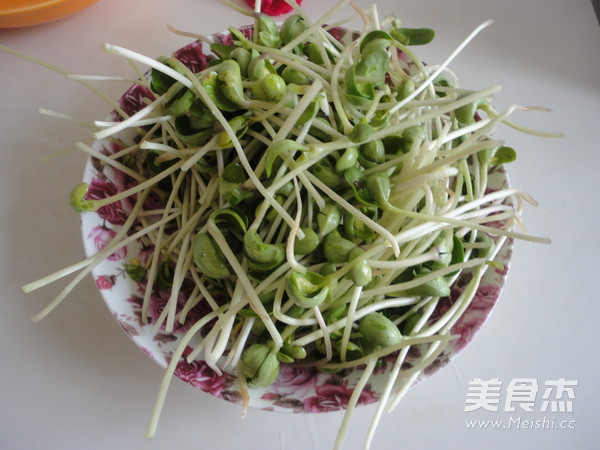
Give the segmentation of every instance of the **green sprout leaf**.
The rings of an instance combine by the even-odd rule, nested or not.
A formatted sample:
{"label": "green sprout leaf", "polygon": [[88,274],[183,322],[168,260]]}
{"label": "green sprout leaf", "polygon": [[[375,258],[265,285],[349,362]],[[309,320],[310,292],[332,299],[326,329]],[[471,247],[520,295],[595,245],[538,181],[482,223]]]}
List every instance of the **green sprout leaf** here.
{"label": "green sprout leaf", "polygon": [[308,309],[321,304],[326,300],[330,293],[329,284],[326,277],[314,272],[307,272],[303,274],[293,271],[286,280],[285,286],[285,290],[290,299],[299,307]]}
{"label": "green sprout leaf", "polygon": [[96,210],[95,201],[84,199],[89,189],[88,183],[83,182],[78,184],[71,190],[69,200],[70,205],[75,211],[80,212],[90,212]]}

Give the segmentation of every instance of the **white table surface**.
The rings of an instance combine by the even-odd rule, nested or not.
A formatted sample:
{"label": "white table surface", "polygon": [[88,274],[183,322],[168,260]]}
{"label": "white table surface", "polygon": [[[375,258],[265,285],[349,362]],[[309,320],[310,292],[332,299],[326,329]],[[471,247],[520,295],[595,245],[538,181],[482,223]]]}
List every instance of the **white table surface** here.
{"label": "white table surface", "polygon": [[[498,108],[514,104],[550,106],[552,113],[517,113],[513,118],[527,125],[566,133],[562,140],[536,138],[503,128],[495,133],[518,151],[519,159],[509,167],[512,184],[532,194],[542,206],[525,210],[525,220],[532,233],[552,237],[552,245],[517,243],[507,285],[491,319],[469,347],[447,367],[426,382],[412,389],[394,413],[383,415],[373,449],[429,448],[434,449],[503,448],[592,449],[600,442],[600,396],[598,344],[598,263],[600,256],[598,192],[600,188],[600,123],[595,115],[600,111],[600,29],[589,0],[426,0],[410,1],[380,0],[380,13],[395,12],[407,26],[428,26],[438,31],[434,43],[418,50],[426,61],[439,64],[473,28],[489,18],[495,21],[451,65],[465,87],[481,88],[500,83],[504,89],[495,97]],[[134,346],[111,318],[91,278],[85,280],[61,306],[37,325],[29,319],[61,290],[62,282],[27,295],[21,291],[21,285],[83,258],[78,216],[67,205],[67,195],[81,175],[85,157],[76,152],[42,163],[39,159],[69,146],[88,135],[84,128],[37,114],[40,106],[87,120],[104,119],[108,108],[82,87],[53,72],[0,52],[0,215],[0,448],[5,449],[330,449],[343,414],[293,415],[251,410],[243,420],[238,406],[211,397],[179,381],[172,384],[155,439],[146,441],[144,433],[163,371]],[[111,75],[131,73],[124,60],[104,53],[99,48],[106,41],[152,56],[165,54],[190,40],[170,33],[165,25],[207,34],[248,22],[215,0],[103,0],[81,13],[56,22],[30,28],[0,30],[0,43],[78,73]],[[541,384],[554,379],[578,380],[572,413],[511,412],[463,411],[469,380],[499,378],[506,385],[516,378],[534,378]],[[346,448],[359,448],[375,407],[369,405],[355,412]],[[568,420],[572,429],[525,429],[514,426],[515,420]],[[472,419],[514,421],[510,429],[467,429],[466,421]],[[331,0],[304,0],[306,9],[314,18],[335,2]],[[115,98],[125,86],[111,83],[100,85]]]}

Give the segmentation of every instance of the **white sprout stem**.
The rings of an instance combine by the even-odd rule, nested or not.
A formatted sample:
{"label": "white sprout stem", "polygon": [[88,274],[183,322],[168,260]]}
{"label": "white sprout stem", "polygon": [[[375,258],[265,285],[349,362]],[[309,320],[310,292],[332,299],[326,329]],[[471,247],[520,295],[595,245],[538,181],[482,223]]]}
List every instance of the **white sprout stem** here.
{"label": "white sprout stem", "polygon": [[177,35],[191,38],[201,42],[203,42],[208,44],[212,44],[213,42],[211,39],[203,35],[196,33],[178,29],[170,25],[167,25],[167,29],[171,32]]}
{"label": "white sprout stem", "polygon": [[[123,240],[118,244],[106,250],[106,249],[99,253],[97,258],[83,269],[46,308],[45,308],[31,319],[36,322],[48,315],[53,309],[61,303],[64,299],[80,281],[98,265],[103,262],[106,257],[138,239],[158,227],[162,221],[160,221],[134,234]],[[171,221],[176,215],[170,216],[166,218]]]}
{"label": "white sprout stem", "polygon": [[413,173],[416,176],[429,171],[434,170],[463,159],[479,151],[497,147],[503,144],[501,141],[490,139],[470,145],[463,146],[463,144],[449,152],[445,152],[443,157],[431,163],[420,168],[415,169]]}
{"label": "white sprout stem", "polygon": [[367,32],[367,31],[370,27],[370,20],[368,16],[365,11],[360,6],[353,2],[351,2],[350,5],[357,13],[360,18],[362,19],[363,23],[363,33]]}
{"label": "white sprout stem", "polygon": [[[157,275],[158,265],[160,258],[160,254],[162,246],[162,241],[164,234],[164,229],[167,223],[165,220],[158,230],[157,237],[151,260],[151,265],[147,274],[147,280],[141,310],[142,323],[147,323],[148,317],[148,312],[155,281]],[[180,186],[183,181],[183,176],[179,175],[176,179],[173,185],[173,189],[166,203],[164,216],[171,213],[171,209],[177,195]]]}
{"label": "white sprout stem", "polygon": [[[281,322],[295,327],[318,325],[317,320],[312,318],[295,318],[285,315],[282,311],[282,299],[284,291],[284,286],[281,286],[277,291],[274,301],[273,310],[273,314],[276,319]],[[287,337],[285,330],[282,334],[283,338]]]}
{"label": "white sprout stem", "polygon": [[306,176],[306,175],[301,173],[298,177],[302,183],[307,192],[310,197],[309,202],[311,198],[317,206],[319,210],[326,206],[326,202]]}
{"label": "white sprout stem", "polygon": [[242,413],[240,417],[245,418],[249,405],[250,397],[249,392],[248,383],[245,377],[241,371],[239,365],[238,367],[237,377],[239,384],[240,388],[240,392],[242,403]]}
{"label": "white sprout stem", "polygon": [[143,182],[147,179],[141,175],[137,172],[107,156],[102,153],[95,150],[86,144],[82,142],[78,142],[75,147],[80,150],[92,157],[104,162],[108,165],[114,169],[118,170],[136,180],[139,182]]}
{"label": "white sprout stem", "polygon": [[[524,126],[516,123],[508,119],[502,118],[502,122],[506,125],[516,130],[524,133],[542,137],[555,138],[563,138],[564,134],[560,132],[551,132],[539,130]],[[482,107],[487,113],[496,118],[502,116],[490,105],[486,105]],[[535,109],[544,111],[544,108],[524,108],[527,110]]]}
{"label": "white sprout stem", "polygon": [[[344,110],[338,89],[333,88],[331,93],[332,101],[338,114],[345,132],[347,134],[351,132],[354,126],[350,122]],[[343,63],[353,50],[358,45],[358,41],[355,41],[342,52],[341,56],[334,67],[332,74],[332,85],[337,87],[340,73]]]}
{"label": "white sprout stem", "polygon": [[[114,159],[119,159],[123,158],[123,157],[135,152],[139,149],[139,144],[135,144],[124,148],[109,155],[108,154],[109,158]],[[158,129],[158,124],[152,128],[152,132],[156,131],[157,127]],[[86,142],[89,146],[89,144],[94,141],[90,141],[90,143]]]}
{"label": "white sprout stem", "polygon": [[[278,231],[285,230],[285,226],[281,226],[282,219],[278,216],[273,221],[264,239],[264,242],[274,243],[274,239],[277,240],[275,236]],[[255,220],[253,224],[250,228],[257,230],[264,217],[268,210],[267,202],[263,202],[260,206],[256,214]],[[295,200],[293,196],[289,196],[282,205],[287,211],[291,207]],[[301,231],[299,227],[294,232],[297,237],[300,231]],[[294,229],[293,226],[290,230]]]}
{"label": "white sprout stem", "polygon": [[443,340],[432,342],[428,350],[419,361],[419,363],[408,370],[402,371],[397,379],[394,388],[397,392],[392,400],[388,402],[387,410],[391,413],[407,392],[410,387],[417,379],[421,374],[421,372],[431,365],[444,351],[447,345],[451,339],[449,334],[442,335],[449,337]]}
{"label": "white sprout stem", "polygon": [[428,252],[418,256],[396,260],[386,260],[370,259],[365,262],[373,269],[403,269],[430,261],[435,261],[439,260],[439,252],[435,249],[433,249]]}
{"label": "white sprout stem", "polygon": [[91,123],[87,121],[77,118],[61,113],[43,108],[39,108],[37,113],[44,115],[57,118],[78,124],[79,125],[92,130],[96,130],[96,127]]}
{"label": "white sprout stem", "polygon": [[421,175],[409,177],[397,177],[404,180],[402,182],[394,184],[394,196],[404,193],[402,191],[419,188],[423,185],[427,183],[455,176],[458,174],[458,169],[451,167],[443,167]]}
{"label": "white sprout stem", "polygon": [[198,286],[195,286],[181,311],[180,312],[177,319],[180,324],[184,324],[186,320],[188,313],[197,305],[202,301],[202,297],[199,290]]}
{"label": "white sprout stem", "polygon": [[[459,298],[437,323],[426,330],[426,334],[429,334],[433,332],[444,333],[449,331],[465,312],[476,294],[480,281],[490,266],[488,265],[482,265],[477,268],[473,276],[473,279],[465,289]],[[506,240],[507,239],[503,237],[498,239],[494,249],[490,256],[490,260],[494,260],[502,248]],[[444,323],[445,317],[450,318]],[[454,314],[451,312],[455,309]],[[463,297],[464,301],[460,301]],[[456,309],[454,305],[458,305]]]}
{"label": "white sprout stem", "polygon": [[218,228],[212,220],[209,220],[207,224],[207,230],[213,237],[223,253],[225,257],[238,277],[238,282],[242,284],[249,299],[249,303],[254,311],[264,323],[267,330],[271,336],[276,347],[280,348],[283,343],[281,336],[275,326],[269,315],[253,287],[251,282],[232,251]]}
{"label": "white sprout stem", "polygon": [[[435,361],[441,354],[447,345],[451,338],[447,335],[441,335],[445,338],[431,343],[430,349],[434,349],[421,359],[419,363],[411,368],[401,372],[402,380],[407,380],[403,387],[401,390],[402,395],[405,393],[412,383],[418,377],[420,373]],[[372,442],[379,418],[377,420],[373,420],[370,426],[365,439],[364,448],[365,450],[369,450]]]}
{"label": "white sprout stem", "polygon": [[385,130],[379,131],[373,134],[369,140],[373,140],[381,138],[388,134],[392,134],[397,133],[411,126],[423,123],[449,113],[462,106],[464,106],[482,98],[488,97],[501,90],[501,86],[496,85],[470,94],[463,97],[459,98],[452,102],[441,106],[438,108],[423,114],[417,117],[405,120],[400,123]]}
{"label": "white sprout stem", "polygon": [[184,161],[182,160],[178,162],[162,171],[153,177],[133,187],[112,196],[94,201],[95,206],[98,208],[113,203],[118,200],[122,200],[135,194],[143,190],[153,186],[160,181],[178,170],[182,165]]}
{"label": "white sprout stem", "polygon": [[107,43],[101,48],[109,53],[124,57],[130,60],[136,61],[143,64],[160,71],[179,82],[184,86],[188,88],[192,88],[192,83],[189,79],[170,67],[153,58],[148,57],[137,52],[118,46]]}
{"label": "white sprout stem", "polygon": [[[247,105],[251,108],[256,105],[257,109],[252,119],[255,123],[266,121],[278,113],[282,113],[289,109],[285,106],[292,100],[295,98],[288,92],[282,98],[279,102],[273,104],[265,101],[249,100]],[[258,136],[262,137],[259,133],[253,132]],[[265,110],[261,113],[259,113],[260,109]]]}
{"label": "white sprout stem", "polygon": [[493,21],[489,20],[476,27],[448,57],[426,80],[409,95],[399,102],[389,110],[390,115],[404,107],[410,100],[411,100],[420,94],[425,89],[430,86],[433,81],[450,63],[472,40],[472,39],[484,29],[493,23]]}
{"label": "white sprout stem", "polygon": [[191,254],[186,253],[190,244],[191,234],[186,232],[181,245],[181,251],[176,263],[170,296],[165,307],[168,312],[165,330],[170,333],[173,331],[174,327],[176,310],[180,289],[184,281],[184,276],[186,271],[182,270],[187,257],[191,258]]}
{"label": "white sprout stem", "polygon": [[330,361],[333,356],[333,352],[332,347],[331,338],[327,330],[327,326],[318,305],[315,305],[312,309],[314,315],[317,321],[318,325],[321,330],[323,334],[323,339],[325,347],[325,360]]}
{"label": "white sprout stem", "polygon": [[301,273],[306,273],[307,271],[306,267],[302,265],[296,260],[294,252],[295,240],[299,229],[302,216],[302,200],[296,179],[294,179],[294,186],[296,197],[297,211],[293,226],[290,230],[287,240],[286,247],[286,258],[292,270]]}
{"label": "white sprout stem", "polygon": [[366,225],[382,236],[392,248],[396,256],[400,256],[400,249],[397,241],[391,233],[387,229],[371,219],[358,210],[315,176],[306,171],[306,175],[311,182],[318,188],[334,200],[344,209]]}
{"label": "white sprout stem", "polygon": [[[464,312],[470,304],[477,291],[481,280],[488,266],[483,266],[478,269],[474,277],[465,290],[452,306],[436,323],[426,330],[426,334],[422,332],[418,335],[431,335],[435,333],[447,333],[462,316]],[[395,398],[391,401],[388,407],[389,412],[393,410],[401,400],[407,390],[418,376],[421,371],[415,371],[412,375],[408,375],[398,391]],[[440,343],[433,343],[422,358],[433,361],[444,350]],[[494,259],[504,244],[505,240],[501,238],[492,254]],[[430,364],[426,364],[421,367],[425,368]]]}
{"label": "white sprout stem", "polygon": [[[408,229],[396,234],[395,238],[398,243],[402,243],[410,241],[426,235],[434,231],[447,228],[453,223],[477,230],[489,232],[494,235],[506,236],[533,242],[544,243],[550,243],[550,239],[546,238],[533,236],[526,234],[513,232],[505,230],[500,230],[496,228],[481,226],[474,223],[466,223],[460,224],[460,219],[456,219],[448,216],[455,216],[460,212],[464,212],[463,208],[457,208],[450,214],[443,215],[444,219],[438,217],[434,220],[439,223],[424,223]],[[496,196],[500,190],[480,199],[470,202],[468,210],[477,203],[481,204],[486,202],[492,196]],[[370,249],[373,251],[381,249],[381,246],[377,246]],[[446,222],[445,218],[450,219]]]}
{"label": "white sprout stem", "polygon": [[213,310],[217,310],[219,306],[218,304],[210,292],[206,287],[204,283],[203,279],[201,279],[196,270],[191,270],[192,277],[193,277],[197,287],[199,288],[200,292],[204,298]]}
{"label": "white sprout stem", "polygon": [[268,276],[259,284],[257,285],[255,289],[258,294],[265,292],[268,292],[275,289],[279,286],[283,284],[282,280],[285,273],[289,272],[289,266],[287,262],[284,262],[283,264]]}
{"label": "white sprout stem", "polygon": [[176,66],[190,77],[193,89],[198,93],[200,97],[216,119],[217,119],[229,137],[233,145],[241,164],[256,188],[270,204],[283,218],[288,225],[292,227],[293,220],[289,215],[269,192],[260,181],[253,170],[237,137],[227,120],[219,109],[214,103],[204,88],[199,81],[189,69],[181,63]]}
{"label": "white sprout stem", "polygon": [[506,229],[513,225],[516,221],[517,216],[517,212],[513,209],[504,205],[500,205],[495,207],[486,208],[487,212],[494,215],[481,215],[481,213],[475,212],[469,214],[465,214],[464,217],[467,218],[467,216],[474,216],[472,217],[468,217],[471,222],[478,223],[503,222],[510,219],[510,220],[507,224]]}
{"label": "white sprout stem", "polygon": [[347,349],[353,325],[355,321],[355,315],[358,303],[362,290],[362,286],[358,286],[354,288],[348,310],[348,313],[346,317],[346,324],[344,328],[340,349],[340,360],[345,363],[346,357]]}
{"label": "white sprout stem", "polygon": [[240,358],[245,347],[255,322],[255,317],[249,317],[244,320],[244,323],[236,341],[233,346],[228,356],[228,359],[225,364],[225,368],[227,366],[233,368],[237,367]]}
{"label": "white sprout stem", "polygon": [[170,383],[178,363],[180,362],[184,351],[191,340],[201,329],[205,325],[224,311],[230,305],[227,304],[214,311],[209,313],[195,323],[181,339],[177,348],[173,354],[169,363],[161,384],[149,423],[147,428],[146,437],[151,439],[155,435],[159,419],[164,403]]}
{"label": "white sprout stem", "polygon": [[[340,9],[349,3],[351,0],[342,0],[335,4],[330,10],[323,14],[320,19],[311,25],[303,32],[285,46],[281,48],[281,51],[288,52],[296,46],[301,43],[320,29],[323,24]],[[295,1],[283,0],[300,14],[307,23],[311,23],[310,18],[307,18]]]}
{"label": "white sprout stem", "polygon": [[99,140],[107,138],[135,125],[139,121],[143,119],[154,112],[158,106],[166,101],[166,97],[162,96],[157,100],[141,109],[137,112],[112,126],[99,131],[94,134],[95,139]]}
{"label": "white sprout stem", "polygon": [[322,82],[318,80],[315,80],[306,92],[293,110],[293,111],[286,119],[273,140],[275,142],[282,139],[285,139],[300,117],[308,107],[312,101],[319,93],[323,86]]}
{"label": "white sprout stem", "polygon": [[[5,46],[0,44],[0,50],[8,53],[20,58],[31,62],[68,77],[69,75],[68,71],[60,67],[37,58],[31,57]],[[91,91],[117,111],[122,117],[126,117],[126,115],[117,102],[95,87],[84,80],[74,80]]]}
{"label": "white sprout stem", "polygon": [[371,358],[368,362],[355,387],[350,398],[341,424],[337,434],[333,449],[336,450],[341,450],[343,447],[352,414],[358,403],[360,396],[372,374],[377,362],[377,358]]}
{"label": "white sprout stem", "polygon": [[154,150],[168,153],[172,153],[177,155],[181,157],[183,155],[182,150],[169,145],[164,144],[159,142],[155,142],[149,141],[144,140],[139,146],[140,149],[149,150]]}
{"label": "white sprout stem", "polygon": [[[397,380],[398,381],[395,386],[397,391],[394,397],[388,404],[386,408],[388,412],[392,412],[395,409],[413,383],[417,380],[420,374],[419,372],[415,372],[409,376],[403,377]],[[441,344],[438,342],[434,342],[429,348],[427,352],[424,356],[426,358],[438,351],[443,351],[440,346]]]}
{"label": "white sprout stem", "polygon": [[[384,309],[400,306],[405,306],[410,303],[414,302],[414,298],[406,298],[385,299],[379,302],[371,304],[362,308],[355,313],[355,321],[358,321],[368,314],[374,312]],[[293,345],[304,346],[313,342],[323,337],[323,330],[316,330],[293,341]],[[344,318],[328,325],[326,329],[327,333],[331,333],[344,327],[346,323],[346,319]]]}
{"label": "white sprout stem", "polygon": [[48,275],[33,282],[29,283],[22,287],[22,289],[25,293],[29,293],[41,288],[49,284],[73,273],[85,267],[91,263],[97,258],[97,254],[96,254],[70,266],[67,267]]}
{"label": "white sprout stem", "polygon": [[[394,398],[389,404],[387,411],[390,412],[394,409],[395,403],[397,404],[420,374],[418,371],[406,377],[401,377],[397,374],[387,382],[393,385],[393,389],[397,391]],[[424,327],[436,308],[439,302],[439,299],[430,298],[430,301],[425,302],[421,305],[423,308],[423,312],[421,317],[414,326],[412,335],[416,334]],[[432,343],[426,353],[422,356],[421,360],[428,358],[431,354],[435,353],[442,342]]]}
{"label": "white sprout stem", "polygon": [[[155,117],[145,119],[141,119],[129,124],[126,128],[135,127],[140,127],[150,125],[158,124],[172,120],[175,117],[168,115],[163,116]],[[113,122],[109,121],[94,121],[94,125],[99,128],[108,128],[117,126],[121,126],[122,121]]]}
{"label": "white sprout stem", "polygon": [[[215,368],[217,362],[221,357],[225,351],[230,340],[231,334],[237,314],[248,302],[243,298],[241,284],[237,284],[232,297],[232,307],[219,319],[220,325],[215,326],[214,329],[218,331],[218,338],[212,348],[207,348],[204,354],[204,359],[207,364],[214,364]],[[216,372],[220,374],[222,372],[217,368]]]}
{"label": "white sprout stem", "polygon": [[66,78],[70,80],[81,81],[114,81],[132,83],[137,83],[141,80],[137,79],[134,79],[130,77],[114,76],[86,75],[88,74],[72,74],[70,73],[66,75]]}
{"label": "white sprout stem", "polygon": [[[340,370],[359,366],[366,363],[373,358],[383,358],[407,346],[411,346],[423,344],[429,344],[440,341],[445,343],[451,339],[450,334],[440,334],[433,336],[424,336],[406,337],[399,343],[391,346],[378,349],[366,356],[355,360],[343,363],[327,363],[320,366],[324,369],[331,369]],[[427,360],[428,364],[421,368],[413,367],[404,371],[403,375],[409,375],[420,371],[432,362],[436,358],[431,358],[431,360]]]}
{"label": "white sprout stem", "polygon": [[372,104],[369,108],[369,109],[365,115],[365,117],[367,121],[371,121],[373,117],[374,113],[375,114],[380,101],[383,96],[386,95],[385,91],[381,90],[377,92]]}
{"label": "white sprout stem", "polygon": [[369,175],[376,172],[386,172],[389,170],[397,168],[398,166],[402,164],[408,159],[407,154],[404,153],[398,156],[378,165],[364,170],[365,177]]}
{"label": "white sprout stem", "polygon": [[138,202],[120,229],[114,237],[111,243],[100,252],[93,255],[77,263],[53,273],[26,285],[22,288],[25,293],[29,293],[71,274],[93,263],[99,259],[110,255],[115,251],[112,246],[112,243],[117,243],[125,236],[135,221],[136,215],[141,208],[143,203]]}
{"label": "white sprout stem", "polygon": [[[410,348],[409,346],[402,348],[402,349],[397,357],[391,370],[389,373],[388,379],[378,402],[376,410],[372,417],[370,426],[366,435],[364,448],[369,449],[378,424],[382,415],[384,409],[393,387],[394,383],[398,376],[402,365]],[[439,344],[437,342],[431,345]]]}
{"label": "white sprout stem", "polygon": [[175,130],[171,124],[172,123],[168,121],[162,123],[162,128],[163,140],[166,142],[167,139],[171,138],[179,149],[185,147],[180,138]]}
{"label": "white sprout stem", "polygon": [[440,276],[444,276],[457,270],[461,270],[479,266],[486,263],[487,259],[481,258],[476,258],[460,263],[452,264],[419,277],[413,280],[370,289],[363,291],[361,298],[368,298],[376,296],[389,294],[395,292],[407,290],[432,280]]}
{"label": "white sprout stem", "polygon": [[[466,227],[471,229],[485,232],[494,235],[499,235],[506,236],[528,241],[542,243],[550,243],[549,239],[545,237],[541,237],[483,225],[477,223],[464,220],[456,214],[456,208],[452,213],[448,213],[442,216],[419,213],[395,208],[400,215],[424,221],[423,225],[427,232],[442,228],[451,225],[458,227]],[[401,242],[406,240],[408,236],[412,236],[417,232],[422,232],[423,228],[414,227],[396,235],[396,241]]]}
{"label": "white sprout stem", "polygon": [[217,366],[217,360],[220,355],[217,355],[219,345],[218,340],[225,335],[227,339],[230,331],[229,321],[247,304],[241,299],[240,290],[236,289],[236,294],[232,296],[232,300],[228,309],[220,315],[216,324],[212,326],[209,332],[191,352],[187,355],[186,359],[190,364],[204,349],[203,360],[208,366],[220,376],[222,373],[221,368]]}
{"label": "white sprout stem", "polygon": [[314,80],[321,81],[327,90],[332,87],[326,77],[330,73],[325,69],[309,61],[301,59],[292,54],[287,54],[275,49],[259,46],[261,45],[253,45],[257,50],[267,52],[270,58],[279,63],[281,63],[298,70]]}

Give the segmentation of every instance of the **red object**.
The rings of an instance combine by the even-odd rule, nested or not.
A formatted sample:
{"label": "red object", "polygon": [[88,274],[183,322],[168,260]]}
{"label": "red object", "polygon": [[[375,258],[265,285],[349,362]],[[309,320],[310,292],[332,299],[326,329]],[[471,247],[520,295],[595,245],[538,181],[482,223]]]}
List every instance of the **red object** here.
{"label": "red object", "polygon": [[[261,12],[266,14],[270,16],[276,16],[288,13],[293,9],[290,5],[283,0],[262,0],[261,7]],[[250,7],[254,8],[255,4],[255,0],[245,0]],[[298,5],[301,5],[302,0],[295,0]]]}

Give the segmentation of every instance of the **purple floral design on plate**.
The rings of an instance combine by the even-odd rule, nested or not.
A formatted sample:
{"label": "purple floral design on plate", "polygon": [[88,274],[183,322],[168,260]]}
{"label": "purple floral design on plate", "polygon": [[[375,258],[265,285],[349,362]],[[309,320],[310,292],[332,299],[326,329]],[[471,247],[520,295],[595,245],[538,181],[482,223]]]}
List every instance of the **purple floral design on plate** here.
{"label": "purple floral design on plate", "polygon": [[[212,310],[206,301],[201,301],[187,312],[184,323],[176,321],[174,325],[174,333],[169,335],[162,334],[160,339],[164,341],[172,341],[177,339],[176,335],[184,334],[190,327]],[[155,291],[151,294],[149,304],[147,322],[151,325],[157,323],[168,301],[171,294],[170,290]],[[139,284],[136,293],[127,298],[129,309],[132,314],[131,318],[139,326],[143,326],[142,315],[142,306],[145,289],[145,284]],[[189,297],[191,291],[184,286],[178,294],[176,309],[177,313],[181,312]],[[164,323],[159,330],[164,333],[165,325]],[[210,329],[210,323],[205,326]],[[164,338],[168,335],[169,339]]]}
{"label": "purple floral design on plate", "polygon": [[500,289],[497,285],[487,284],[479,287],[476,295],[471,304],[469,309],[462,317],[452,328],[451,333],[459,338],[453,342],[455,351],[460,351],[472,340],[476,332],[480,329],[484,322],[491,312],[500,293]]}
{"label": "purple floral design on plate", "polygon": [[205,69],[210,61],[214,59],[215,56],[205,53],[202,43],[196,41],[180,49],[173,53],[173,56],[180,61],[195,74]]}
{"label": "purple floral design on plate", "polygon": [[221,397],[224,390],[231,387],[234,382],[234,378],[226,373],[219,375],[203,361],[193,361],[189,363],[183,358],[177,365],[174,373],[177,377],[193,386],[202,390],[216,397]]}
{"label": "purple floral design on plate", "polygon": [[315,368],[311,367],[300,367],[295,365],[285,364],[281,364],[280,371],[277,381],[270,387],[268,391],[262,395],[261,399],[271,402],[275,406],[299,412],[304,411],[304,403],[302,399],[309,398],[314,394],[317,381],[317,372]]}
{"label": "purple floral design on plate", "polygon": [[112,289],[116,281],[116,277],[113,275],[101,275],[95,278],[97,279],[95,280],[97,288],[100,290]]}
{"label": "purple floral design on plate", "polygon": [[[146,101],[154,101],[156,98],[150,89],[145,86],[138,84],[134,84],[128,88],[118,102],[119,106],[127,116],[131,116],[146,106]],[[115,121],[123,120],[120,114],[115,111],[111,112],[111,119]]]}
{"label": "purple floral design on plate", "polygon": [[[224,32],[222,33],[218,33],[212,36],[214,42],[223,44],[228,45],[233,45],[233,40],[231,34],[228,32]],[[252,39],[253,31],[253,25],[245,26],[238,28],[238,29],[246,39]]]}
{"label": "purple floral design on plate", "polygon": [[[89,184],[89,188],[86,194],[86,200],[101,200],[112,196],[120,192],[120,189],[111,181],[98,178],[93,178]],[[127,213],[121,201],[100,207],[97,212],[101,218],[114,225],[123,225],[127,218]]]}
{"label": "purple floral design on plate", "polygon": [[[97,251],[103,250],[113,239],[117,234],[117,232],[107,227],[103,223],[103,225],[96,226],[88,232],[87,237],[89,239],[93,242]],[[123,247],[110,255],[106,258],[110,261],[118,261],[124,259],[127,255],[127,247]]]}
{"label": "purple floral design on plate", "polygon": [[[352,394],[354,390],[354,386],[348,386],[348,380],[339,380],[334,377],[328,382],[318,386],[315,389],[315,395],[304,399],[304,408],[305,412],[316,413],[334,411],[347,408]],[[372,403],[377,401],[377,396],[368,384],[360,394],[358,404],[363,405]]]}

